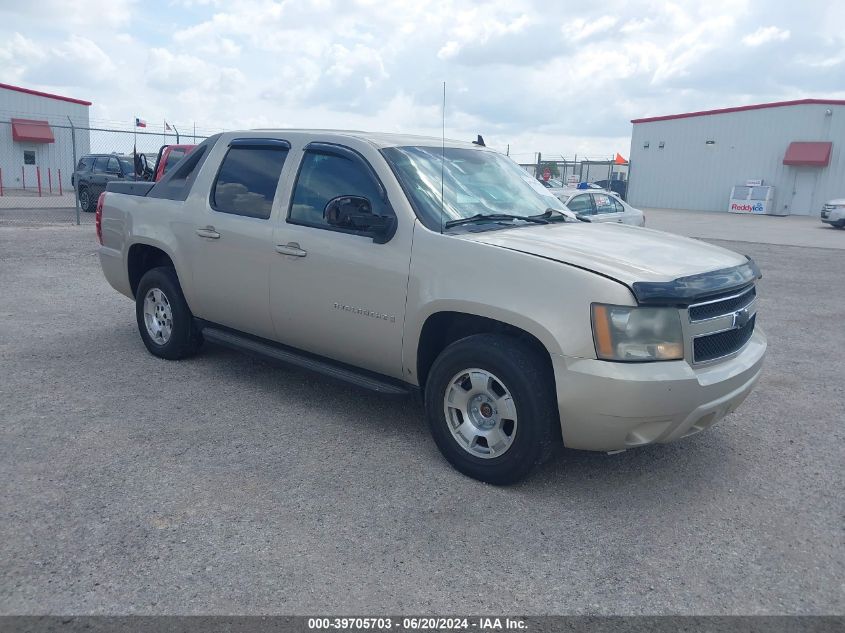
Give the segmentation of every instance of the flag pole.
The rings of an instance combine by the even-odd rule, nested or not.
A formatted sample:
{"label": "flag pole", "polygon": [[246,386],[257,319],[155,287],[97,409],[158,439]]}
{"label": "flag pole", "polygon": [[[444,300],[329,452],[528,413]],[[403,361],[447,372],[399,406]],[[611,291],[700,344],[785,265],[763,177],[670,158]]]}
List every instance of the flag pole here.
{"label": "flag pole", "polygon": [[136,176],[138,176],[138,168],[137,145],[137,126],[135,125],[136,121],[133,119],[133,170]]}

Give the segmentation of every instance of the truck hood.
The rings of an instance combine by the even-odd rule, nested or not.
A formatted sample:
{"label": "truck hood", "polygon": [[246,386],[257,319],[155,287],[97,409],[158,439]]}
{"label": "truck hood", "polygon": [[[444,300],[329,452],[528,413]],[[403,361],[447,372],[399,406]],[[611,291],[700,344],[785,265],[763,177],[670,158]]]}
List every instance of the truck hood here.
{"label": "truck hood", "polygon": [[700,241],[664,232],[614,223],[556,223],[544,225],[516,227],[486,232],[462,234],[462,238],[541,257],[593,271],[617,280],[630,287],[639,282],[668,282],[697,276],[715,271],[723,271],[747,264],[748,258],[729,250]]}

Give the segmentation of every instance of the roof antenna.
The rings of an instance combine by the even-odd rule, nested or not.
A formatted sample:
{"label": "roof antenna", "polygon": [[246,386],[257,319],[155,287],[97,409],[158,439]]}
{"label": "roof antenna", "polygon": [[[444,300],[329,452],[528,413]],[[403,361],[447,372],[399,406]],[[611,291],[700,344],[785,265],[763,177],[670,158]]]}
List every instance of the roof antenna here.
{"label": "roof antenna", "polygon": [[474,144],[482,147],[486,147],[483,137],[479,134],[478,136],[477,134],[477,140],[472,142]]}
{"label": "roof antenna", "polygon": [[446,82],[443,80],[442,116],[442,127],[441,162],[441,209],[440,224],[441,234],[443,233],[444,213],[444,172],[445,150],[445,119],[446,97]]}

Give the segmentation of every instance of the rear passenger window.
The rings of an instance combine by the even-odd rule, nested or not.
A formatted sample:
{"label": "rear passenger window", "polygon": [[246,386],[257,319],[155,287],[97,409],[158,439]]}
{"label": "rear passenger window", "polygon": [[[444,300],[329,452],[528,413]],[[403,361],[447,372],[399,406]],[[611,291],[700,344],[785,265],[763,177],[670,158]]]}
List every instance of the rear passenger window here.
{"label": "rear passenger window", "polygon": [[86,171],[91,168],[94,161],[94,157],[84,157],[79,160],[77,167],[77,171]]}
{"label": "rear passenger window", "polygon": [[386,215],[381,193],[373,179],[362,164],[344,156],[311,150],[306,152],[301,165],[294,191],[289,217],[290,222],[317,227],[331,227],[324,217],[324,209],[329,201],[340,196],[360,196],[368,199],[373,207],[372,212],[376,215]]}
{"label": "rear passenger window", "polygon": [[611,197],[605,194],[593,194],[597,214],[603,214],[616,213],[617,211],[615,204]]}
{"label": "rear passenger window", "polygon": [[256,218],[269,219],[276,189],[287,153],[287,149],[271,147],[244,147],[232,146],[224,158],[212,190],[211,205],[216,211]]}
{"label": "rear passenger window", "polygon": [[107,173],[108,157],[99,157],[95,159],[93,170],[94,173]]}
{"label": "rear passenger window", "polygon": [[171,151],[164,166],[164,173],[167,173],[185,156],[186,152],[184,149],[179,148]]}

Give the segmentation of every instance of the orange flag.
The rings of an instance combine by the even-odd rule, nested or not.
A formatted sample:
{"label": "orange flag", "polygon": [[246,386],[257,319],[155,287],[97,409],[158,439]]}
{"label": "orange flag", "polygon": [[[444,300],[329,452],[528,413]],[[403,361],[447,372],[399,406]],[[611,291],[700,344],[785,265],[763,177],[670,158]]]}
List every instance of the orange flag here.
{"label": "orange flag", "polygon": [[617,164],[626,164],[627,162],[621,154],[617,153],[615,159],[614,163]]}

